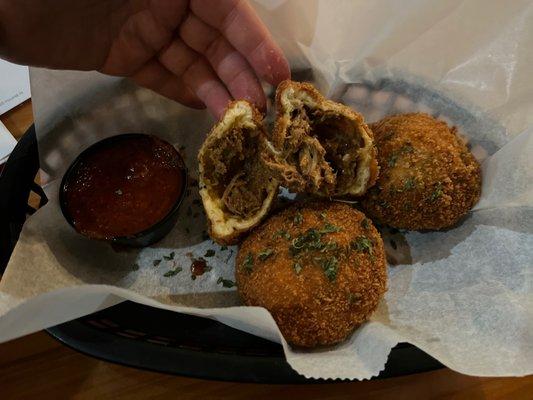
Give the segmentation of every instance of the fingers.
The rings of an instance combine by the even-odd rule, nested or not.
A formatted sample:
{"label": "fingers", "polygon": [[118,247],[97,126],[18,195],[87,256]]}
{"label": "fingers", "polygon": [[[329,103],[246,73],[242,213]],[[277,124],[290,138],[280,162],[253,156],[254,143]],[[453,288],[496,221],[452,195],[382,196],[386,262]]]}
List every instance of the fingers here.
{"label": "fingers", "polygon": [[130,77],[134,81],[139,85],[145,87],[180,103],[193,108],[206,108],[201,100],[177,77],[168,70],[156,60],[152,60]]}
{"label": "fingers", "polygon": [[226,88],[218,78],[206,60],[199,54],[190,48],[180,38],[175,38],[166,49],[161,52],[158,57],[160,63],[186,85],[195,96],[202,101],[213,114],[217,118],[221,116],[229,101],[231,101],[231,97]]}
{"label": "fingers", "polygon": [[186,44],[199,53],[203,54],[209,62],[219,77],[224,83],[234,99],[245,99],[255,104],[258,108],[263,109],[266,107],[266,101],[263,89],[256,75],[244,57],[216,30],[203,22],[191,13],[182,24],[180,28],[180,36]]}
{"label": "fingers", "polygon": [[219,0],[215,2],[208,0],[191,0],[190,7],[194,14],[207,24],[221,32],[222,34],[236,50],[242,54],[259,76],[271,84],[276,85],[285,79],[291,78],[288,63],[279,47],[274,41],[267,29],[248,3],[242,0]]}
{"label": "fingers", "polygon": [[155,19],[153,14],[147,9],[136,14],[125,22],[116,39],[111,46],[108,56],[101,68],[102,72],[113,75],[128,76],[132,74],[154,56],[172,37],[172,31],[165,28]]}

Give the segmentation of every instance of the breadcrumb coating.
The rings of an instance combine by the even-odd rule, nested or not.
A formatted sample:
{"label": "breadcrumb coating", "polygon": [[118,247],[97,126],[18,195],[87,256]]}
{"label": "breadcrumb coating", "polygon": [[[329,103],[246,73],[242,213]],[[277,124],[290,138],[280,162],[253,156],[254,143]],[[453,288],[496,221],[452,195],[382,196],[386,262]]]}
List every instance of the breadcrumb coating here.
{"label": "breadcrumb coating", "polygon": [[374,220],[395,228],[414,230],[439,230],[453,226],[474,206],[480,197],[481,187],[481,174],[479,165],[462,140],[458,137],[456,127],[449,128],[447,124],[426,114],[416,113],[391,116],[371,125],[378,150],[378,163],[380,167],[380,175],[375,185],[362,200],[361,205],[364,212]]}
{"label": "breadcrumb coating", "polygon": [[265,307],[270,311],[287,341],[293,345],[307,347],[330,345],[343,341],[361,324],[367,320],[375,309],[386,290],[387,276],[383,242],[378,232],[364,214],[343,203],[333,202],[314,202],[293,205],[273,216],[251,233],[241,246],[236,261],[236,277],[239,293],[246,305]]}

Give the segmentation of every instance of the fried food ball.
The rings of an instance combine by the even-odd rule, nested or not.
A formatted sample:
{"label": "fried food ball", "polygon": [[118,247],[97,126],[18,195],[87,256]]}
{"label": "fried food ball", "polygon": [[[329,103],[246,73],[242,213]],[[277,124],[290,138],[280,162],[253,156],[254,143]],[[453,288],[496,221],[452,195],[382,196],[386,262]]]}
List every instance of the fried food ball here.
{"label": "fried food ball", "polygon": [[248,236],[240,247],[236,261],[236,280],[239,293],[246,305],[264,307],[269,310],[286,340],[293,345],[307,347],[335,344],[346,339],[354,329],[367,320],[375,309],[386,290],[387,276],[383,242],[378,232],[364,214],[343,203],[323,201],[293,205],[271,217]]}
{"label": "fried food ball", "polygon": [[481,190],[481,176],[479,164],[459,137],[455,127],[449,128],[447,124],[426,114],[415,113],[391,116],[371,125],[377,145],[380,174],[376,184],[362,200],[361,205],[366,214],[377,221],[395,228],[415,230],[437,230],[450,227],[457,223],[478,201]]}

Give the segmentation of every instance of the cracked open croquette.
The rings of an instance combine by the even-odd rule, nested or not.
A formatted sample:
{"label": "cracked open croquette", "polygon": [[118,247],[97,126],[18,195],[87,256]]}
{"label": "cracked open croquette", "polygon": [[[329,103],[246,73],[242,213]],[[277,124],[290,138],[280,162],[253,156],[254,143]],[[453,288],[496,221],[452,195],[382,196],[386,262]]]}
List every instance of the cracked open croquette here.
{"label": "cracked open croquette", "polygon": [[457,223],[478,201],[481,189],[481,175],[479,165],[462,140],[457,135],[456,128],[449,128],[447,124],[426,114],[417,113],[391,116],[371,125],[378,151],[378,163],[380,167],[380,175],[375,185],[370,189],[362,200],[361,205],[364,212],[374,220],[395,228],[415,230],[437,230],[450,227]]}
{"label": "cracked open croquette", "polygon": [[208,221],[210,235],[218,244],[236,244],[243,234],[258,224],[267,214],[278,193],[278,184],[261,163],[259,155],[266,140],[266,134],[263,124],[263,116],[249,102],[243,100],[230,103],[224,114],[206,138],[199,152],[199,177],[200,193]]}
{"label": "cracked open croquette", "polygon": [[375,182],[378,172],[376,157],[372,134],[361,115],[345,105],[326,99],[312,84],[289,81],[284,81],[278,87],[276,93],[276,124],[262,158],[274,177],[284,186],[295,192],[303,192],[318,195],[323,197],[360,196]]}
{"label": "cracked open croquette", "polygon": [[265,307],[271,313],[286,340],[293,345],[307,347],[330,345],[343,341],[361,324],[367,320],[376,308],[386,290],[387,276],[383,242],[378,232],[364,214],[343,203],[335,202],[314,202],[294,205],[271,217],[247,237],[241,245],[236,261],[236,277],[239,294],[246,305]]}

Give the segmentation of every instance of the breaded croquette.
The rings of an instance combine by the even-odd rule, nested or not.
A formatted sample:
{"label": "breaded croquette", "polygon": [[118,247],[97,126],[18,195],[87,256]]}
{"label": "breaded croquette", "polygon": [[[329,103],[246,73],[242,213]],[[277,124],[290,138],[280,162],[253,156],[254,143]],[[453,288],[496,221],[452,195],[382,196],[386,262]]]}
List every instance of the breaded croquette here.
{"label": "breaded croquette", "polygon": [[375,186],[371,188],[360,204],[367,215],[378,222],[397,228],[415,230],[437,230],[450,227],[457,223],[478,201],[481,189],[481,179],[480,166],[461,139],[457,135],[456,128],[449,128],[447,124],[426,114],[417,113],[391,116],[371,125],[378,150],[378,163],[380,167],[380,174]]}
{"label": "breaded croquette", "polygon": [[375,309],[386,290],[387,276],[383,242],[378,232],[364,214],[343,203],[333,202],[314,202],[294,205],[271,217],[259,227],[255,229],[241,245],[236,261],[236,279],[239,293],[246,305],[264,307],[270,311],[287,341],[293,345],[308,347],[334,344],[345,340],[355,328],[367,320]]}

